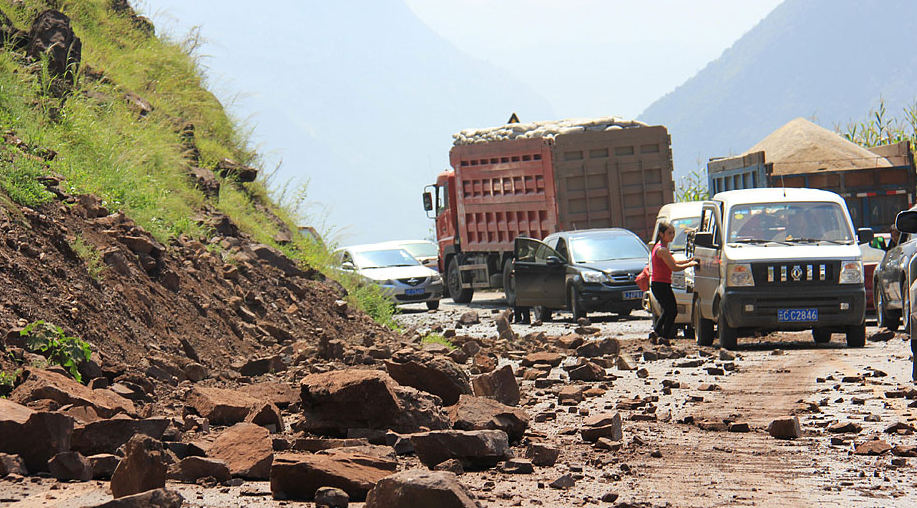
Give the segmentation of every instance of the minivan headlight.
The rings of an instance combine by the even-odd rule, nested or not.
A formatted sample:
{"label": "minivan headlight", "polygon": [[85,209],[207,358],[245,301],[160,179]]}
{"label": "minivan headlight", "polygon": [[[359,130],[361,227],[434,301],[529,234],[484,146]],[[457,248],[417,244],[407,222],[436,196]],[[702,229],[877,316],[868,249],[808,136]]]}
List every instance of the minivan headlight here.
{"label": "minivan headlight", "polygon": [[862,261],[842,261],[840,274],[839,283],[844,284],[860,284],[864,283],[864,277]]}
{"label": "minivan headlight", "polygon": [[754,286],[754,281],[750,264],[732,264],[727,266],[727,286],[742,287]]}
{"label": "minivan headlight", "polygon": [[580,273],[584,282],[589,283],[601,283],[607,280],[605,273],[600,271],[592,270],[585,270]]}

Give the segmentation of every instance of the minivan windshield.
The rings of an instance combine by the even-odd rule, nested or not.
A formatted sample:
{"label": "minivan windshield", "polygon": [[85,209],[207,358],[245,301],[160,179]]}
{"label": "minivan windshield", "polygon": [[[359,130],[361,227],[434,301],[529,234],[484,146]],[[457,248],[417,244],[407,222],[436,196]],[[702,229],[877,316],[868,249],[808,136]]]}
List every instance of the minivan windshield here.
{"label": "minivan windshield", "polygon": [[645,244],[635,236],[628,234],[616,234],[605,236],[591,236],[571,239],[570,244],[571,260],[575,263],[584,263],[622,259],[641,258],[646,258],[649,252]]}
{"label": "minivan windshield", "polygon": [[365,269],[406,266],[416,266],[420,264],[416,259],[403,249],[387,249],[383,250],[377,250],[357,252],[353,253],[354,262],[358,268]]}
{"label": "minivan windshield", "polygon": [[676,234],[669,246],[669,251],[677,251],[684,250],[686,246],[687,235],[688,231],[696,229],[700,224],[700,216],[695,217],[690,217],[675,219],[671,221],[672,226],[675,228]]}
{"label": "minivan windshield", "polygon": [[854,243],[852,232],[843,209],[839,204],[831,202],[779,202],[777,203],[761,203],[733,206],[728,215],[727,232],[728,243],[765,243],[776,242],[790,244],[818,243],[822,242],[844,244]]}

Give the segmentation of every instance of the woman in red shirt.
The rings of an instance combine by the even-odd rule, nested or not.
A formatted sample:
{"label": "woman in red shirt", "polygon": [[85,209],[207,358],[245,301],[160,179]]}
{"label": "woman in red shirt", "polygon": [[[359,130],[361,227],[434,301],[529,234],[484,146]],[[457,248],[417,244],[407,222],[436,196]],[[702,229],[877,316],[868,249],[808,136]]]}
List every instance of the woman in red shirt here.
{"label": "woman in red shirt", "polygon": [[651,290],[654,297],[664,310],[649,335],[650,340],[656,342],[660,337],[670,341],[674,339],[674,324],[677,314],[677,303],[671,287],[672,273],[676,271],[681,271],[698,264],[693,257],[683,261],[676,261],[668,249],[668,244],[675,238],[675,228],[668,221],[662,221],[659,226],[656,241],[651,254]]}

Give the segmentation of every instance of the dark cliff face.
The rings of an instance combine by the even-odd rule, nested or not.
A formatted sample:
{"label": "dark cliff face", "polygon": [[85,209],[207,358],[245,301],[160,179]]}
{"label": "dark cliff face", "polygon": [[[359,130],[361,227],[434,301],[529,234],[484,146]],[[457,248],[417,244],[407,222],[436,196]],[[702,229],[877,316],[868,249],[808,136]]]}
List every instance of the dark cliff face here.
{"label": "dark cliff face", "polygon": [[905,49],[917,43],[917,4],[901,0],[887,2],[876,0],[787,0],[698,74],[648,107],[638,119],[666,125],[672,135],[676,175],[680,176],[696,169],[698,158],[703,165],[709,157],[742,153],[775,129],[794,118],[802,116],[830,129],[860,120],[883,98],[890,114],[900,116],[901,108],[917,99],[912,84],[917,76],[917,56]]}

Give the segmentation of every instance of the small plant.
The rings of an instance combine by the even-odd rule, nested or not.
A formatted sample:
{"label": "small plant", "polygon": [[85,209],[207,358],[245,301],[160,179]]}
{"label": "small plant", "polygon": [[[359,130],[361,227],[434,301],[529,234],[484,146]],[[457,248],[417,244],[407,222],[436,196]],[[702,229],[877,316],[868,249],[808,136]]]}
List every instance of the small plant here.
{"label": "small plant", "polygon": [[20,333],[20,337],[26,337],[26,349],[32,352],[41,354],[47,358],[50,363],[57,364],[67,369],[78,382],[82,382],[81,376],[78,370],[79,364],[90,359],[91,351],[88,342],[78,338],[67,336],[59,326],[40,320],[27,325]]}
{"label": "small plant", "polygon": [[79,234],[69,245],[77,255],[86,263],[88,272],[91,278],[97,281],[101,280],[101,273],[104,268],[102,261],[102,255],[94,246],[86,242]]}
{"label": "small plant", "polygon": [[707,182],[706,170],[699,169],[681,178],[675,197],[676,202],[682,202],[701,201],[709,199],[709,192]]}
{"label": "small plant", "polygon": [[430,333],[423,337],[421,341],[422,344],[435,343],[444,345],[450,349],[455,349],[456,347],[453,343],[441,335],[436,333]]}
{"label": "small plant", "polygon": [[0,398],[6,398],[11,391],[18,376],[21,370],[17,369],[16,371],[10,372],[4,371],[0,371]]}

